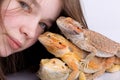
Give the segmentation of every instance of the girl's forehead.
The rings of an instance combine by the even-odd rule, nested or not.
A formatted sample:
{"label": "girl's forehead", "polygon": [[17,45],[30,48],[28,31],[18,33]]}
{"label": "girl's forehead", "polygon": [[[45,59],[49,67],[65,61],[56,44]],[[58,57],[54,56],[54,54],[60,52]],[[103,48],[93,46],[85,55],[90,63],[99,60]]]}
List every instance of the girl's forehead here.
{"label": "girl's forehead", "polygon": [[45,19],[49,19],[52,23],[52,21],[56,21],[55,20],[58,16],[61,11],[62,7],[62,0],[36,0],[36,2],[37,2],[39,6],[39,11],[38,9],[39,14],[41,14],[44,18]]}

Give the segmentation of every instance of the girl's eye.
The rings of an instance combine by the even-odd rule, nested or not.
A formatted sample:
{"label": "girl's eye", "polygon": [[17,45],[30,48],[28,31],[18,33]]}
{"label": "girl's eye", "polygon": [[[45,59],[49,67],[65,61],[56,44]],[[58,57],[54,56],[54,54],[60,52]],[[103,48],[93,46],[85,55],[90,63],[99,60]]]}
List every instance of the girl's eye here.
{"label": "girl's eye", "polygon": [[23,8],[24,11],[31,12],[31,10],[30,6],[26,3],[22,1],[19,1],[21,8]]}
{"label": "girl's eye", "polygon": [[45,31],[47,30],[48,26],[47,27],[46,23],[40,22],[39,24],[41,28]]}

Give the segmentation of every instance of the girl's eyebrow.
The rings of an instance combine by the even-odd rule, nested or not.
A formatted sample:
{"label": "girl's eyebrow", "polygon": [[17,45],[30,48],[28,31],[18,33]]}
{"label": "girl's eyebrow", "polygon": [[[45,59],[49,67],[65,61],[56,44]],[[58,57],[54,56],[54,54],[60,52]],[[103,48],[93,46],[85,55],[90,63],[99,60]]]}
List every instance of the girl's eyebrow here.
{"label": "girl's eyebrow", "polygon": [[50,19],[45,19],[43,20],[49,24],[49,26],[51,26],[51,24],[56,20]]}
{"label": "girl's eyebrow", "polygon": [[49,22],[52,23],[56,20],[50,19],[48,19]]}
{"label": "girl's eyebrow", "polygon": [[36,0],[29,0],[35,7],[39,8],[40,6]]}

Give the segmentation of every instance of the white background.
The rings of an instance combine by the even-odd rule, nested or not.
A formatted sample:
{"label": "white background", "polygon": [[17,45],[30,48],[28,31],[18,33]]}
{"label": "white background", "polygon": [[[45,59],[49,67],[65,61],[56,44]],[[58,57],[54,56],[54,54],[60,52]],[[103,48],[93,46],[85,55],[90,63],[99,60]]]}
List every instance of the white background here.
{"label": "white background", "polygon": [[82,0],[82,5],[84,12],[89,28],[102,34],[103,34],[109,38],[115,41],[120,43],[120,27],[119,29],[120,25],[120,0]]}
{"label": "white background", "polygon": [[[85,17],[86,18],[89,29],[96,31],[102,34],[115,41],[120,43],[120,27],[119,29],[120,25],[120,0],[82,0],[82,6],[84,11]],[[95,80],[120,80],[120,70],[119,72],[111,73],[105,73],[100,77]]]}

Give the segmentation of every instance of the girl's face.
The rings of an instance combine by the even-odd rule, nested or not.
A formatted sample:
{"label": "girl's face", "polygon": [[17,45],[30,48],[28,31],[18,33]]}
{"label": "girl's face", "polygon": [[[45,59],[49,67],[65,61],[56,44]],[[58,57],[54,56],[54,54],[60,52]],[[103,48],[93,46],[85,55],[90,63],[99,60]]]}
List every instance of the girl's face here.
{"label": "girl's face", "polygon": [[[0,55],[1,57],[5,57],[14,53],[25,49],[29,47],[36,42],[39,35],[44,32],[44,30],[49,28],[52,24],[52,23],[58,16],[61,10],[62,6],[62,0],[11,0],[9,4],[10,5],[7,5],[9,0],[4,0],[2,7],[2,12],[3,22],[5,27],[4,28],[6,29],[0,28],[1,33],[0,31]],[[6,9],[7,6],[7,11]]]}

